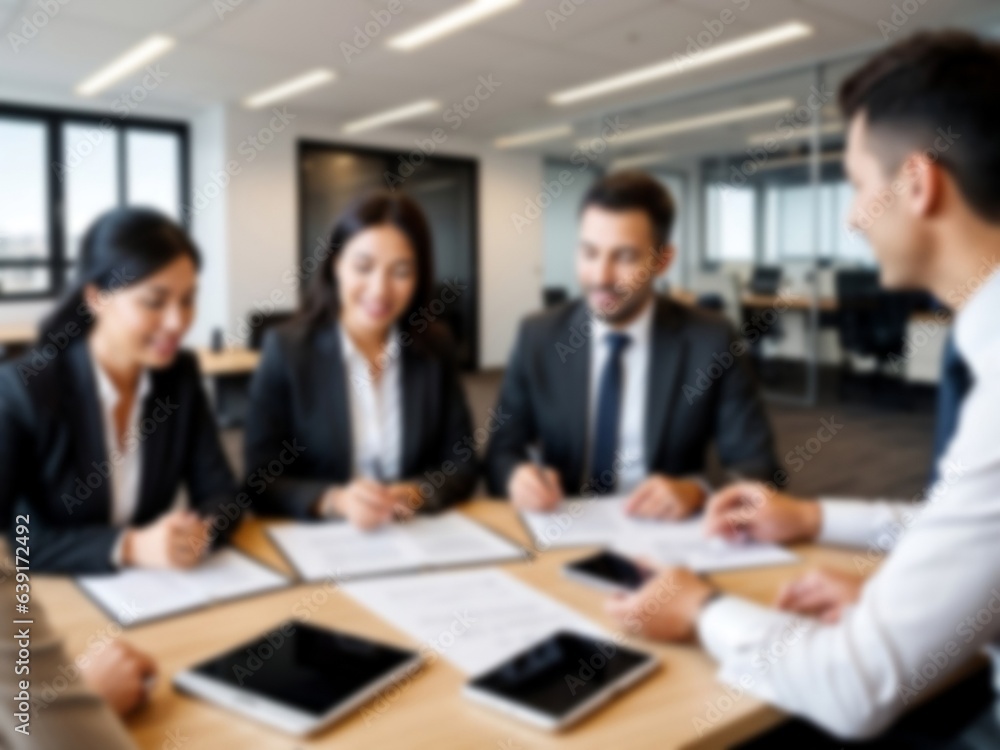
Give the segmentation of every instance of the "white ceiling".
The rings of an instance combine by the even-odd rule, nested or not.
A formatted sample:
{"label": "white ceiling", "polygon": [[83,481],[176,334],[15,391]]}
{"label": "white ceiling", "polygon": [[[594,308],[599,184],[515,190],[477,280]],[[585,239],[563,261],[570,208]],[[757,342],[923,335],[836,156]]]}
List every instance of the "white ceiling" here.
{"label": "white ceiling", "polygon": [[[531,0],[454,35],[409,53],[388,49],[386,39],[465,0],[402,0],[402,11],[357,55],[347,62],[340,43],[354,43],[355,27],[371,20],[370,11],[386,8],[390,0],[70,0],[15,54],[7,35],[20,32],[23,16],[39,12],[37,0],[0,0],[0,85],[30,87],[69,97],[80,80],[153,32],[176,36],[178,45],[157,62],[169,77],[150,97],[162,107],[198,108],[220,102],[240,102],[246,95],[320,65],[336,70],[338,81],[289,101],[288,107],[319,111],[338,123],[420,99],[436,98],[447,106],[473,93],[479,76],[491,76],[501,85],[484,106],[463,124],[464,133],[482,139],[569,120],[581,125],[608,112],[657,113],[647,104],[683,91],[711,86],[876,44],[883,40],[878,20],[890,20],[897,0]],[[817,28],[815,36],[761,53],[569,107],[554,107],[546,101],[552,92],[672,57],[728,7],[737,17],[720,38],[720,42],[796,18]],[[958,23],[982,26],[1000,21],[996,0],[927,0],[903,29]],[[142,79],[140,72],[82,106],[107,105]],[[417,131],[441,124],[441,114],[431,114],[410,124]],[[576,8],[553,28],[545,12]],[[220,18],[216,8],[228,3],[233,8]],[[755,100],[748,89],[741,98]]]}

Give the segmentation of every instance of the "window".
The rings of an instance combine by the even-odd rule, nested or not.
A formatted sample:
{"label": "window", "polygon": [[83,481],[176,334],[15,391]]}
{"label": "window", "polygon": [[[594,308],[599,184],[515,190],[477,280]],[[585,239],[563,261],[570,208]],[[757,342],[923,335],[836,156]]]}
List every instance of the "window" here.
{"label": "window", "polygon": [[781,264],[788,262],[811,262],[814,258],[846,265],[872,265],[874,261],[871,249],[862,236],[847,229],[847,216],[852,199],[852,190],[845,178],[839,159],[827,159],[823,165],[818,186],[818,200],[811,181],[810,171],[803,158],[796,157],[761,168],[751,177],[738,184],[725,182],[726,166],[733,166],[731,161],[706,160],[702,166],[705,232],[704,257],[709,263],[730,262]]}
{"label": "window", "polygon": [[706,187],[707,247],[709,260],[718,262],[731,261],[753,261],[755,256],[756,218],[756,191],[751,188],[733,187],[723,184],[715,183]]}
{"label": "window", "polygon": [[0,300],[57,297],[68,283],[84,232],[98,215],[118,205],[143,205],[155,208],[178,220],[183,220],[181,208],[187,197],[188,126],[178,123],[131,119],[121,121],[76,113],[0,106]]}

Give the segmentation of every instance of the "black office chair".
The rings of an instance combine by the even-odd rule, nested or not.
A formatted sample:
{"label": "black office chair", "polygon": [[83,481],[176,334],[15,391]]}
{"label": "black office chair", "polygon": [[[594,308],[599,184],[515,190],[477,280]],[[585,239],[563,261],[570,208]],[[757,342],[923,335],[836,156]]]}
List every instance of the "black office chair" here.
{"label": "black office chair", "polygon": [[749,284],[749,290],[752,294],[763,295],[775,295],[779,291],[783,275],[782,268],[777,266],[755,266]]}
{"label": "black office chair", "polygon": [[565,287],[543,287],[543,307],[547,309],[563,303],[568,300],[568,293]]}
{"label": "black office chair", "polygon": [[[759,323],[754,323],[754,311],[749,311],[744,314],[744,320],[754,324],[754,328],[760,331],[760,337],[750,350],[760,378],[763,382],[772,382],[783,372],[783,368],[769,367],[762,354],[762,343],[767,340],[774,342],[783,339],[785,334],[780,317],[771,325],[763,326]],[[770,297],[779,293],[783,275],[783,269],[778,266],[754,266],[747,290],[750,294]]]}
{"label": "black office chair", "polygon": [[[903,352],[907,325],[912,314],[920,305],[921,295],[917,293],[884,291],[879,287],[877,270],[842,270],[836,274],[836,286],[838,302],[837,325],[841,348],[844,352],[875,358],[876,368],[870,379],[872,395],[889,396],[896,402],[909,402],[906,389],[899,388],[898,365]],[[848,379],[857,376],[849,366],[849,359],[842,364],[841,395],[844,395]]]}
{"label": "black office chair", "polygon": [[264,335],[268,329],[274,326],[279,325],[291,319],[297,313],[293,312],[278,312],[269,314],[248,314],[248,319],[258,323],[251,328],[248,344],[250,349],[259,350],[261,347]]}

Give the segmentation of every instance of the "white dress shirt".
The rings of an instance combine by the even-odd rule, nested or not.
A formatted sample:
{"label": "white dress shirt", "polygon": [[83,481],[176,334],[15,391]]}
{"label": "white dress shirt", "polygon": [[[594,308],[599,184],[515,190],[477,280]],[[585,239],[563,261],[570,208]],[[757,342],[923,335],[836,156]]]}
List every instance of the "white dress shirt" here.
{"label": "white dress shirt", "polygon": [[381,481],[398,480],[401,468],[402,430],[402,348],[395,329],[391,332],[384,352],[378,363],[380,376],[376,379],[372,374],[368,360],[356,347],[344,329],[339,327],[347,387],[347,398],[349,405],[353,453],[352,460],[354,477],[366,477]]}
{"label": "white dress shirt", "polygon": [[844,612],[839,623],[831,625],[777,611],[734,596],[724,596],[707,605],[698,618],[698,631],[705,648],[720,662],[720,678],[785,710],[804,716],[840,736],[865,737],[879,732],[941,682],[941,677],[1000,637],[1000,326],[1000,275],[996,273],[982,285],[955,319],[955,344],[973,372],[974,385],[963,402],[955,435],[941,461],[941,478],[929,491],[924,505],[823,499],[820,542],[859,546],[854,565],[859,573],[869,572],[885,551],[892,550],[864,587],[859,602]]}
{"label": "white dress shirt", "polygon": [[91,361],[96,384],[103,429],[111,505],[111,525],[124,528],[131,522],[139,503],[140,484],[142,472],[142,453],[140,435],[140,424],[145,399],[149,395],[151,385],[148,371],[143,370],[138,382],[136,395],[125,423],[124,441],[120,444],[115,412],[122,396],[106,373],[91,355]]}
{"label": "white dress shirt", "polygon": [[607,334],[617,332],[629,337],[630,342],[621,355],[623,375],[616,460],[622,467],[616,477],[616,493],[627,494],[648,476],[645,445],[646,431],[646,417],[650,371],[651,338],[654,308],[654,300],[650,299],[638,317],[624,328],[613,328],[595,317],[590,358],[588,437],[585,465],[589,465],[596,426],[596,418],[600,379],[610,353]]}

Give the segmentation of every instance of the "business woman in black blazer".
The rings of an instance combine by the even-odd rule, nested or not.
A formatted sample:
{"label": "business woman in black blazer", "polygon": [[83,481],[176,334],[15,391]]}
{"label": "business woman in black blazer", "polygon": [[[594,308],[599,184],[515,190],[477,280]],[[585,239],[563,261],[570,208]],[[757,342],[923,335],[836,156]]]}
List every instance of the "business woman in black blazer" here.
{"label": "business woman in black blazer", "polygon": [[469,496],[476,482],[477,468],[469,414],[453,360],[451,341],[426,312],[433,278],[430,232],[419,207],[404,195],[378,193],[359,200],[336,222],[328,243],[328,256],[315,274],[298,318],[264,337],[262,361],[253,380],[245,436],[247,481],[257,512],[298,517],[345,517],[359,527],[370,528],[422,510],[439,510]]}
{"label": "business woman in black blazer", "polygon": [[[233,525],[221,515],[224,504],[236,509],[236,483],[226,462],[201,383],[195,358],[178,347],[193,318],[199,255],[184,231],[169,219],[149,210],[119,209],[100,217],[83,239],[77,286],[45,324],[35,347],[22,357],[0,367],[0,509],[7,527],[28,526],[31,568],[37,571],[100,572],[123,567],[187,567],[197,564],[209,545]],[[180,487],[187,488],[191,510],[171,510]]]}

